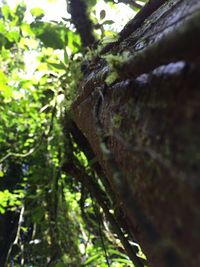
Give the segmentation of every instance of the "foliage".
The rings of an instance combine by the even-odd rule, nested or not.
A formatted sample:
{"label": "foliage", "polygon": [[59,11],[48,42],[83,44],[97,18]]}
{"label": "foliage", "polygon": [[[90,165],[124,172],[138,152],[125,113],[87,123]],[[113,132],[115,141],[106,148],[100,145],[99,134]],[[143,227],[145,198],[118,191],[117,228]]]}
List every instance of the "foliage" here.
{"label": "foliage", "polygon": [[[64,19],[60,22],[47,22],[43,20],[44,12],[39,7],[31,10],[33,21],[29,24],[25,18],[26,6],[22,3],[12,10],[6,3],[2,6],[0,20],[0,113],[0,210],[0,236],[6,236],[6,245],[0,241],[0,250],[6,253],[6,266],[54,266],[58,267],[67,266],[108,266],[117,267],[133,265],[125,254],[121,244],[112,233],[112,229],[99,206],[91,196],[90,192],[74,177],[63,168],[65,163],[75,164],[79,169],[83,168],[89,175],[93,175],[100,184],[98,177],[94,175],[90,162],[78,146],[68,130],[70,118],[70,106],[75,97],[79,81],[82,76],[80,69],[80,63],[84,58],[80,37],[75,33],[68,20]],[[100,37],[108,37],[111,31],[105,28],[113,22],[105,19],[105,12],[103,9],[100,13],[100,20],[93,17],[101,30]],[[12,232],[6,232],[8,224],[12,228]],[[90,1],[91,8],[98,1]],[[103,229],[103,224],[108,224],[107,229]],[[113,238],[108,238],[109,234]]]}

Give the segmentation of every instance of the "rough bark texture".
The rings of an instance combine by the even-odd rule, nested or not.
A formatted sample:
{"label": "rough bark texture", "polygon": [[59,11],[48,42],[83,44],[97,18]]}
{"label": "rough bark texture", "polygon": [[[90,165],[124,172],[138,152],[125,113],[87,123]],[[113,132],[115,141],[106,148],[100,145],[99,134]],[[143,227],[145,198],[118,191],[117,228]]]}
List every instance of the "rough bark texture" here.
{"label": "rough bark texture", "polygon": [[[165,3],[147,18],[138,29],[133,25],[134,32],[129,31],[129,35],[104,51],[115,54],[129,51],[129,56],[117,70],[119,74],[118,80],[110,86],[105,86],[105,78],[111,70],[101,58],[83,81],[79,95],[73,106],[73,119],[90,144],[111,185],[114,192],[127,214],[133,232],[149,260],[149,266],[159,267],[168,266],[186,266],[195,267],[200,266],[200,256],[199,252],[200,242],[200,183],[199,179],[200,169],[200,128],[199,124],[200,118],[199,108],[200,103],[200,0],[172,0]],[[177,255],[181,263],[171,256]],[[109,150],[103,149],[105,144]]]}

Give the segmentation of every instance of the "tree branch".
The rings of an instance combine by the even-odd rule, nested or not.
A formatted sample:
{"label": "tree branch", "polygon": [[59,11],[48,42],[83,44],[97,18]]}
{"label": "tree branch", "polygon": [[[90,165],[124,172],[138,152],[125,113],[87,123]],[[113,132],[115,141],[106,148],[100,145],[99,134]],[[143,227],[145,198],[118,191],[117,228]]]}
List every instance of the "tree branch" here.
{"label": "tree branch", "polygon": [[140,12],[138,12],[134,18],[127,24],[119,34],[119,41],[121,41],[124,39],[141,26],[145,19],[146,19],[163,4],[169,0],[149,0],[149,2],[142,8]]}
{"label": "tree branch", "polygon": [[87,12],[87,7],[84,1],[80,0],[68,0],[67,2],[69,6],[69,11],[71,15],[72,21],[77,31],[80,35],[83,47],[90,47],[95,42],[95,38],[93,34],[93,26],[91,21]]}

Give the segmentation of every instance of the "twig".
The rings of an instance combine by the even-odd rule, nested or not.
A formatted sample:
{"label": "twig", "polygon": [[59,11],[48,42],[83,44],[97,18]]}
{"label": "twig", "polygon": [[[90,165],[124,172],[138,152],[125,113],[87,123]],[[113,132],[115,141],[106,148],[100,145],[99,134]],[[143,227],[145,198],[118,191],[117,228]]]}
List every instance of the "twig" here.
{"label": "twig", "polygon": [[[144,6],[138,3],[134,0],[118,0],[118,3],[122,3],[127,4],[134,8],[140,9]],[[113,0],[112,2],[114,2]]]}
{"label": "twig", "polygon": [[42,142],[44,137],[49,136],[53,128],[54,116],[55,118],[56,113],[56,109],[57,103],[56,103],[53,108],[52,110],[51,119],[49,127],[48,132],[47,134],[43,133],[42,134],[38,143],[26,153],[20,153],[10,152],[2,158],[0,159],[0,163],[4,162],[7,159],[12,156],[18,158],[25,158],[32,154],[35,151],[39,148]]}
{"label": "twig", "polygon": [[104,241],[102,230],[101,226],[102,224],[102,222],[99,210],[98,211],[97,207],[94,202],[92,198],[92,203],[95,214],[97,219],[98,219],[98,223],[99,233],[102,245],[103,250],[105,255],[106,262],[108,266],[109,267],[110,267],[109,259],[106,247]]}
{"label": "twig", "polygon": [[7,266],[12,250],[12,249],[14,245],[18,245],[19,240],[20,236],[20,232],[23,221],[24,211],[25,209],[24,204],[21,209],[19,217],[17,230],[15,238],[13,242],[12,242],[8,251],[5,263],[5,266]]}

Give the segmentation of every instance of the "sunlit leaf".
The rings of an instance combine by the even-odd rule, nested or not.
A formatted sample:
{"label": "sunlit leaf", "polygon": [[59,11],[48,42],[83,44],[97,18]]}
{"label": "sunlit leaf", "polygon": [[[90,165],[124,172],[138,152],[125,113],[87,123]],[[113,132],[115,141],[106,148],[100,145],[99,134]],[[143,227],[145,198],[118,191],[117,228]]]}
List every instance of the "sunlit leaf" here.
{"label": "sunlit leaf", "polygon": [[106,23],[107,25],[111,25],[115,22],[112,20],[106,20],[102,23],[105,25]]}
{"label": "sunlit leaf", "polygon": [[18,42],[19,38],[20,38],[20,34],[19,31],[10,31],[9,33],[8,31],[6,38],[7,36],[7,38],[10,42],[15,41],[13,42]]}
{"label": "sunlit leaf", "polygon": [[6,20],[11,19],[11,10],[9,6],[10,5],[3,5],[1,8],[2,15],[3,15]]}
{"label": "sunlit leaf", "polygon": [[40,8],[36,7],[37,8],[32,8],[30,11],[30,12],[32,16],[38,19],[41,19],[44,15],[44,10]]}

